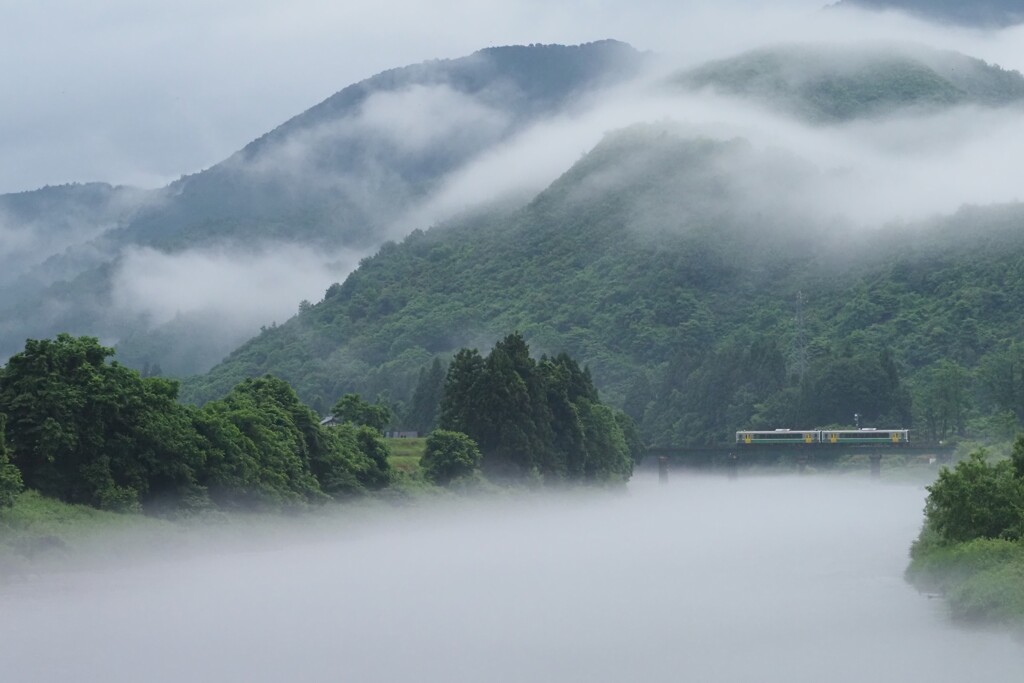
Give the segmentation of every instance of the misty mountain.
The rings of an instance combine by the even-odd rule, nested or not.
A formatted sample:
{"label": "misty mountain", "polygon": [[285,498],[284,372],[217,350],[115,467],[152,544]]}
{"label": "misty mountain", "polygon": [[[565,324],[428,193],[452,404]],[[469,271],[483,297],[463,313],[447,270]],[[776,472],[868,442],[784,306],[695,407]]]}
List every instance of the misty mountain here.
{"label": "misty mountain", "polygon": [[186,382],[185,397],[200,402],[218,397],[243,378],[270,372],[291,382],[306,401],[323,411],[342,393],[356,391],[408,402],[420,369],[466,345],[484,348],[509,330],[520,329],[537,352],[568,352],[588,364],[601,391],[641,422],[649,438],[680,443],[724,440],[732,430],[750,425],[823,424],[850,420],[837,395],[858,403],[874,419],[910,423],[912,410],[907,380],[945,361],[975,368],[1004,350],[1005,340],[1024,338],[1017,311],[1024,305],[1024,279],[1015,275],[1024,256],[1024,206],[966,210],[942,220],[864,233],[811,213],[793,200],[820,178],[814,166],[743,142],[686,138],[667,126],[638,126],[612,135],[522,209],[470,216],[386,245],[341,284],[331,285],[322,301],[243,345],[206,376]]}
{"label": "misty mountain", "polygon": [[939,51],[919,46],[888,44],[840,46],[807,44],[781,46],[756,50],[734,57],[706,64],[680,74],[673,80],[687,88],[709,88],[725,94],[756,99],[782,111],[816,123],[833,123],[900,113],[928,113],[959,106],[999,107],[1024,102],[1024,76],[954,52]]}
{"label": "misty mountain", "polygon": [[134,217],[144,205],[153,201],[157,193],[128,187],[116,187],[103,183],[89,183],[46,187],[33,191],[0,195],[0,243],[4,244],[0,256],[0,285],[13,295],[18,296],[57,280],[72,276],[94,265],[100,257],[96,245],[89,247],[89,242],[103,234],[124,225]]}
{"label": "misty mountain", "polygon": [[832,7],[849,7],[873,10],[893,10],[902,11],[923,18],[946,23],[980,27],[1004,27],[1024,22],[1024,3],[1020,0],[841,0]]}
{"label": "misty mountain", "polygon": [[140,216],[123,230],[124,240],[153,246],[173,248],[229,238],[298,240],[372,248],[382,242],[380,232],[439,184],[447,173],[539,118],[576,103],[593,89],[612,84],[636,74],[643,56],[625,43],[608,40],[578,46],[540,45],[487,48],[461,59],[439,60],[387,71],[348,87],[254,141],[221,164],[170,184],[168,203]]}
{"label": "misty mountain", "polygon": [[[5,238],[4,265],[17,264],[6,273],[19,284],[0,305],[0,358],[20,348],[26,337],[47,337],[63,331],[100,336],[106,343],[120,342],[121,360],[140,367],[152,361],[174,375],[202,371],[272,318],[270,314],[240,316],[234,307],[178,309],[168,293],[196,285],[188,267],[196,259],[207,265],[207,295],[218,290],[220,269],[301,247],[294,268],[312,253],[339,253],[335,267],[346,273],[360,256],[390,237],[393,223],[439,188],[449,174],[537,120],[580,104],[590,93],[635,75],[644,57],[623,42],[603,41],[579,46],[539,45],[488,48],[461,59],[439,60],[388,71],[348,87],[253,142],[223,162],[148,194],[94,184],[0,197],[0,229]],[[317,263],[307,276],[313,278],[333,263]],[[55,255],[43,264],[39,255]],[[163,283],[154,279],[166,271]]]}

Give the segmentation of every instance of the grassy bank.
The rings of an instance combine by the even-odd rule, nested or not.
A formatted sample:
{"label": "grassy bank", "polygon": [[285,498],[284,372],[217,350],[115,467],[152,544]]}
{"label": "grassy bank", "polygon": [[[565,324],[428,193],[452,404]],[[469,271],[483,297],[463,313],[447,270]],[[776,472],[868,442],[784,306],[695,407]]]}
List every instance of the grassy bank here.
{"label": "grassy bank", "polygon": [[945,542],[934,533],[926,529],[911,548],[911,562],[906,572],[907,580],[921,591],[944,595],[952,617],[962,622],[981,623],[991,622],[1007,624],[1024,631],[1024,542],[999,539],[980,538],[961,543]]}
{"label": "grassy bank", "polygon": [[37,571],[58,564],[69,557],[99,556],[116,551],[115,545],[129,541],[154,546],[175,542],[180,535],[180,529],[172,522],[139,514],[115,513],[86,506],[69,504],[43,496],[34,491],[24,491],[17,498],[13,507],[0,511],[0,577]]}
{"label": "grassy bank", "polygon": [[392,454],[389,459],[395,476],[393,484],[380,492],[350,501],[287,510],[251,512],[211,510],[170,520],[137,513],[120,513],[65,503],[30,490],[21,493],[11,508],[0,510],[0,579],[21,577],[65,566],[69,561],[86,566],[105,563],[127,549],[137,554],[141,551],[188,553],[200,546],[220,543],[236,546],[282,529],[315,533],[319,527],[335,527],[344,520],[354,521],[376,514],[380,509],[446,495],[446,491],[426,481],[419,467],[426,439],[388,439]]}
{"label": "grassy bank", "polygon": [[910,550],[911,562],[906,571],[906,578],[920,590],[943,595],[953,618],[961,621],[1009,624],[1024,634],[1024,435],[1011,444],[998,444],[991,448],[975,448],[953,466],[940,469],[937,479],[928,487],[924,528]]}

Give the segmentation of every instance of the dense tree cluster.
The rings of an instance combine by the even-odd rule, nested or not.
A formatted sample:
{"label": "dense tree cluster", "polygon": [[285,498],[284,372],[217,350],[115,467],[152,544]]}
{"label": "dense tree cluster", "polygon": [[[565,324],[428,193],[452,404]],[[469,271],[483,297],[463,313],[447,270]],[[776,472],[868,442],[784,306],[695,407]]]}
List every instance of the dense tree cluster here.
{"label": "dense tree cluster", "polygon": [[499,341],[485,358],[477,350],[463,349],[457,353],[448,370],[440,410],[440,428],[467,434],[481,449],[485,472],[501,476],[521,476],[534,473],[552,479],[599,481],[628,479],[632,471],[634,453],[622,427],[630,421],[601,402],[588,372],[566,354],[534,360],[522,335],[514,333]]}
{"label": "dense tree cluster", "polygon": [[[377,432],[349,425],[327,430],[320,427],[318,415],[301,403],[288,383],[269,376],[243,381],[226,396],[200,409],[177,403],[178,383],[166,379],[141,377],[137,372],[106,359],[114,353],[93,338],[62,335],[52,340],[32,340],[0,370],[0,414],[6,415],[11,457],[28,487],[62,500],[113,509],[201,507],[207,505],[298,504],[385,486],[391,480],[385,446]],[[0,462],[0,480],[5,472]]]}

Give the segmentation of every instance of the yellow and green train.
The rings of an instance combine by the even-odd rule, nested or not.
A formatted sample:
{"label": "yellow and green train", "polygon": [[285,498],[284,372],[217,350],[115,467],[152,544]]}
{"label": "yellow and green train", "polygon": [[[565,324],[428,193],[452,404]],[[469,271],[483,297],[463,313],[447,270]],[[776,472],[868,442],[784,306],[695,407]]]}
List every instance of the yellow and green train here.
{"label": "yellow and green train", "polygon": [[825,430],[804,429],[778,429],[767,431],[736,431],[736,443],[745,445],[762,444],[896,444],[909,443],[909,429],[891,429],[861,428],[859,429]]}

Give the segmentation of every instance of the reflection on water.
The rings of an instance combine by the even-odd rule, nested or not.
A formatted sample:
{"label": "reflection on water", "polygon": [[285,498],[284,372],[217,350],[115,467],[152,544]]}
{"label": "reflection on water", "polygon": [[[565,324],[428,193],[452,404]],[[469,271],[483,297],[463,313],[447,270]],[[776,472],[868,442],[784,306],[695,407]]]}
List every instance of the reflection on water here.
{"label": "reflection on water", "polygon": [[926,599],[901,580],[909,544],[920,524],[924,493],[920,487],[878,484],[863,479],[675,477],[666,487],[644,474],[623,494],[575,495],[402,510],[316,540],[269,545],[263,549],[154,564],[0,590],[0,652],[6,681],[587,681],[940,682],[1024,680],[1024,649],[1004,634],[956,629],[946,621],[942,601]]}

